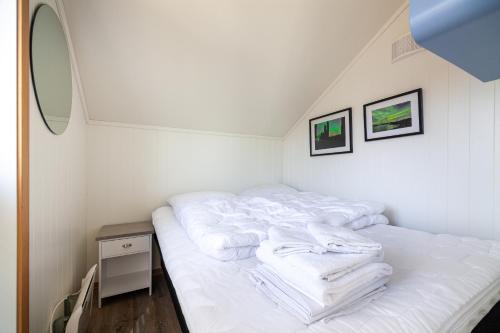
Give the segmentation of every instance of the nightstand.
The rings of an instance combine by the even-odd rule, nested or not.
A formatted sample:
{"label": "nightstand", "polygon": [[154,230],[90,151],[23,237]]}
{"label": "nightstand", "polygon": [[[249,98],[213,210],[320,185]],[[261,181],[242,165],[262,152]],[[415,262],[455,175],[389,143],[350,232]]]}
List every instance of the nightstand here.
{"label": "nightstand", "polygon": [[102,226],[96,238],[99,248],[99,309],[103,298],[145,288],[149,288],[149,296],[152,292],[151,271],[152,273],[152,236],[155,232],[151,222],[137,222]]}

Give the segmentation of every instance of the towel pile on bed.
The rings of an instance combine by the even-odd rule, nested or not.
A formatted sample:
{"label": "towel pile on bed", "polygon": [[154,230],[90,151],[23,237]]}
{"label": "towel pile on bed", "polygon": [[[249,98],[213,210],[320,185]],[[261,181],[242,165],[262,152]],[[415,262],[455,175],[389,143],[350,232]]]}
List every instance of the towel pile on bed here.
{"label": "towel pile on bed", "polygon": [[263,263],[250,273],[258,289],[277,304],[307,324],[320,320],[326,321],[332,318],[354,312],[380,296],[392,273],[392,267],[383,262],[382,245],[366,238],[349,229],[320,223],[309,223],[305,229],[274,227],[269,229],[269,239],[262,242],[256,253],[257,257]]}

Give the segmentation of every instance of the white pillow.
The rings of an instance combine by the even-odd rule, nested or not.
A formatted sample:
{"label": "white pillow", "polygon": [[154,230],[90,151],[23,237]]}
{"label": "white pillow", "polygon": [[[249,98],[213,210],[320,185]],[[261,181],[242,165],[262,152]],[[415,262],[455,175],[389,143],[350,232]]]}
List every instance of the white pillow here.
{"label": "white pillow", "polygon": [[287,185],[281,184],[275,184],[271,185],[264,185],[253,187],[244,191],[240,193],[240,195],[247,196],[263,196],[275,194],[294,194],[299,192],[297,190]]}
{"label": "white pillow", "polygon": [[224,199],[231,198],[235,196],[235,194],[229,192],[215,191],[201,191],[197,192],[190,192],[171,196],[168,200],[168,203],[175,209],[173,210],[181,209],[187,205],[196,204],[207,200],[216,199]]}

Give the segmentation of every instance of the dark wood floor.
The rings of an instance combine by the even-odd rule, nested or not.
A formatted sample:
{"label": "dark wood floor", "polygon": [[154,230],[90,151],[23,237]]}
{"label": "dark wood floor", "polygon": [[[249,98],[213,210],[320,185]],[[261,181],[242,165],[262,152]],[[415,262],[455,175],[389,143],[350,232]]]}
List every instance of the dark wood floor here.
{"label": "dark wood floor", "polygon": [[152,332],[165,333],[182,333],[176,316],[174,307],[162,272],[155,272],[153,279],[153,293],[150,297],[147,290],[137,291],[104,299],[100,310],[97,305],[97,292],[95,293],[92,317],[89,327],[88,332],[95,333],[121,332],[132,333]]}

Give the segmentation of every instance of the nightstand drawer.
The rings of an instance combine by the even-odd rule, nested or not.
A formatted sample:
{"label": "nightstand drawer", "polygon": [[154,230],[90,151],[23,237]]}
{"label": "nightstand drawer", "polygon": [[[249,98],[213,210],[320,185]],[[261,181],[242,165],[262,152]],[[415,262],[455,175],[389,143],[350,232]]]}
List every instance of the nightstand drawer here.
{"label": "nightstand drawer", "polygon": [[131,237],[105,241],[101,241],[101,250],[102,258],[106,258],[126,255],[134,253],[147,252],[150,250],[150,236],[141,236],[137,237]]}

